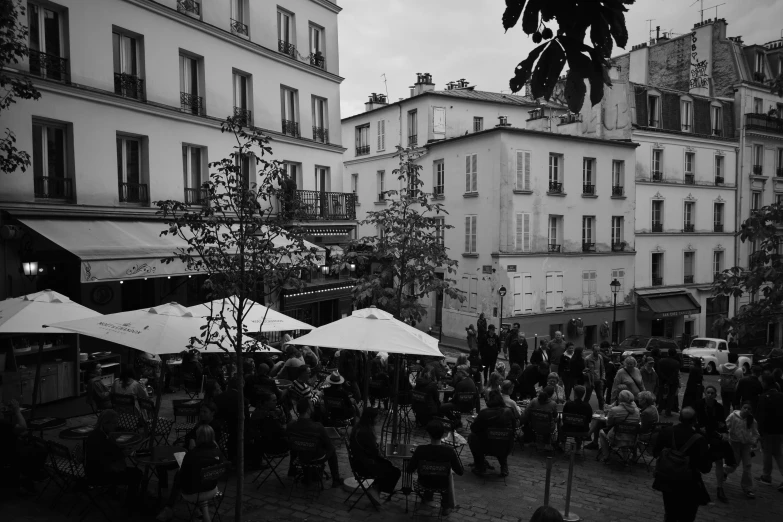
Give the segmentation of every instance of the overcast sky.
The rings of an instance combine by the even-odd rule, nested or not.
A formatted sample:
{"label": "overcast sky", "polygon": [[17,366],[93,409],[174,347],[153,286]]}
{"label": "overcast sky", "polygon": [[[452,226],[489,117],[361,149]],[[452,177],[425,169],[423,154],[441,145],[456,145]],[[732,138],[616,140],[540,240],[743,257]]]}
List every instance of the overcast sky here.
{"label": "overcast sky", "polygon": [[[436,89],[444,89],[447,82],[464,78],[481,90],[498,92],[509,91],[508,82],[516,65],[525,58],[534,45],[518,26],[504,34],[500,18],[506,5],[503,0],[336,0],[343,9],[339,16],[340,75],[346,78],[341,87],[341,117],[347,117],[363,111],[370,92],[387,93],[392,102],[409,95],[409,88],[415,81],[417,72],[432,74]],[[704,0],[705,7],[726,3],[718,8],[718,16],[728,21],[728,36],[743,36],[745,43],[763,43],[780,38],[783,27],[783,0]],[[687,33],[700,18],[698,1],[692,6],[693,0],[637,0],[626,15],[629,38],[628,47],[648,40],[649,19],[654,17],[653,28],[660,26],[662,32]],[[715,17],[715,9],[705,10],[705,19]],[[615,54],[624,53],[623,49],[616,49]],[[383,73],[388,81],[385,87]]]}

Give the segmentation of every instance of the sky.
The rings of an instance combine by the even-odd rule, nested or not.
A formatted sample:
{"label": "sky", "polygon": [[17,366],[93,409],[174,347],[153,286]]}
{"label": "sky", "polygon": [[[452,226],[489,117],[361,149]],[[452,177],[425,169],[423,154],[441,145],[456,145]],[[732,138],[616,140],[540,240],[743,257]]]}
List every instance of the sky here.
{"label": "sky", "polygon": [[[502,0],[336,0],[343,9],[339,16],[340,75],[345,78],[341,86],[341,117],[347,117],[364,111],[364,104],[372,92],[387,94],[391,102],[409,96],[409,87],[416,82],[416,73],[431,73],[437,90],[444,90],[447,82],[464,78],[479,90],[510,93],[508,83],[515,67],[535,46],[518,25],[505,34],[500,20],[506,3]],[[717,9],[719,18],[727,18],[727,36],[742,36],[745,43],[763,43],[780,38],[783,30],[783,0],[702,0],[705,8],[721,4]],[[649,19],[653,19],[652,27],[660,26],[662,32],[687,33],[701,18],[699,0],[692,6],[693,0],[637,0],[625,15],[629,36],[627,51],[631,46],[647,41],[649,37]],[[715,18],[715,9],[705,9],[704,18]],[[614,54],[623,54],[624,50],[616,48]]]}

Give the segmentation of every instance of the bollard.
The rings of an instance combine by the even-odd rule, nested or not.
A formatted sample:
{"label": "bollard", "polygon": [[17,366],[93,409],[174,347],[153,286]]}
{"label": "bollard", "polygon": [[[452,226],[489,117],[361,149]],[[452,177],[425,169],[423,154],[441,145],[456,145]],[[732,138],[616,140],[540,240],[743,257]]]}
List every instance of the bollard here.
{"label": "bollard", "polygon": [[549,505],[550,490],[550,486],[552,466],[552,457],[547,457],[546,466],[546,479],[545,484],[544,503],[545,507]]}
{"label": "bollard", "polygon": [[573,473],[575,456],[574,451],[572,451],[570,459],[565,501],[565,510],[563,514],[563,520],[566,522],[577,522],[581,520],[577,514],[570,512],[570,505],[572,486]]}

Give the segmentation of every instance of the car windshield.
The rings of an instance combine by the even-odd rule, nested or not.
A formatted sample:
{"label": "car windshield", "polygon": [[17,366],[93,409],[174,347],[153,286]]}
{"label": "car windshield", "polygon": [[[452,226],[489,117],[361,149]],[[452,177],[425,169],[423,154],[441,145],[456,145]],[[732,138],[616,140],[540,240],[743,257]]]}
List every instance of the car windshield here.
{"label": "car windshield", "polygon": [[693,339],[690,346],[692,348],[709,348],[713,349],[716,348],[716,342],[714,341],[703,339]]}
{"label": "car windshield", "polygon": [[642,348],[646,347],[649,340],[649,338],[645,337],[629,337],[624,340],[620,345],[621,348]]}

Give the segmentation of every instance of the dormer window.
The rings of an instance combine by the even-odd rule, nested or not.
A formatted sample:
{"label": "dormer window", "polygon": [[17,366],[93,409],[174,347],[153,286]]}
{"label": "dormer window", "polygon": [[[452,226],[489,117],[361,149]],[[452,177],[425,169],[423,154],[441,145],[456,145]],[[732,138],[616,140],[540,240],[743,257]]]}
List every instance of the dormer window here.
{"label": "dormer window", "polygon": [[711,107],[711,134],[714,136],[722,136],[723,132],[723,109],[722,105],[714,104]]}
{"label": "dormer window", "polygon": [[688,99],[682,99],[681,104],[681,130],[684,132],[693,132],[693,104],[692,100]]}
{"label": "dormer window", "polygon": [[764,53],[762,52],[757,52],[756,55],[755,65],[754,72],[762,74],[764,73]]}
{"label": "dormer window", "polygon": [[660,127],[660,96],[656,94],[648,94],[648,100],[647,104],[648,114],[648,126],[651,127],[656,128]]}

